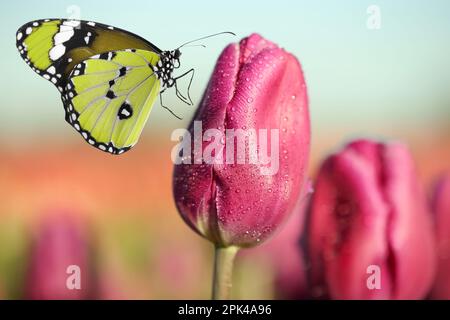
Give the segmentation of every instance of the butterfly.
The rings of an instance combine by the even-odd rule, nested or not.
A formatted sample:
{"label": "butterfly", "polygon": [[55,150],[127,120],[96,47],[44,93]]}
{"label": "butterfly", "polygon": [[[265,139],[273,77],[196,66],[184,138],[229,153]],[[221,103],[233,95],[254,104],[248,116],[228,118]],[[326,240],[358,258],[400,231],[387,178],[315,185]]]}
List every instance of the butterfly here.
{"label": "butterfly", "polygon": [[[65,112],[65,119],[91,145],[110,154],[121,154],[127,151],[137,143],[156,99],[159,94],[161,106],[176,116],[170,109],[163,104],[162,95],[167,89],[174,87],[176,95],[180,100],[189,105],[193,104],[189,92],[194,75],[194,69],[189,70],[178,76],[174,77],[174,71],[180,67],[181,48],[193,42],[224,33],[234,34],[230,32],[222,32],[187,42],[176,49],[164,51],[143,38],[130,32],[100,23],[89,21],[62,19],[44,19],[26,23],[16,32],[16,45],[23,60],[38,74],[55,85],[60,92]],[[190,76],[186,97],[179,90],[176,81],[186,76]]]}

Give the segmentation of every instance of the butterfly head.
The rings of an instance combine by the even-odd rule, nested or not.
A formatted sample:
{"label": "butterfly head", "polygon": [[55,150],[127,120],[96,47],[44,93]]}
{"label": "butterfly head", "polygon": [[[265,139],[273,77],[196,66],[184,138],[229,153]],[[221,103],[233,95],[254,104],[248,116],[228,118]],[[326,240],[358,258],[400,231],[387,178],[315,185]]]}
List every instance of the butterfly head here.
{"label": "butterfly head", "polygon": [[170,51],[171,62],[175,69],[179,68],[180,66],[180,61],[181,51],[179,49],[175,49],[175,50]]}

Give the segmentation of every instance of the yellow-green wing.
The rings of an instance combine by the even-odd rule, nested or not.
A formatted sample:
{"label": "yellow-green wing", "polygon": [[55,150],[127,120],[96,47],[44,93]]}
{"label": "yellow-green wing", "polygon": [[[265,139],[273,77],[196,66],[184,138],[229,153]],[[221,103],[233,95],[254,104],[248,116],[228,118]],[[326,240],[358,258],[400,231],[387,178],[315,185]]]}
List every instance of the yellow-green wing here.
{"label": "yellow-green wing", "polygon": [[161,50],[146,40],[130,32],[121,29],[95,22],[78,20],[53,19],[31,21],[23,26],[16,32],[16,44],[21,56],[34,71],[51,82],[62,92],[67,83],[67,79],[74,66],[91,56],[101,53],[132,48],[150,51],[160,54]]}
{"label": "yellow-green wing", "polygon": [[84,138],[90,144],[101,150],[114,154],[120,154],[130,149],[138,140],[160,89],[160,82],[153,72],[151,66],[155,66],[159,60],[159,55],[151,51],[131,49],[112,51],[93,56],[76,65],[71,73],[62,97],[66,113],[66,119]]}

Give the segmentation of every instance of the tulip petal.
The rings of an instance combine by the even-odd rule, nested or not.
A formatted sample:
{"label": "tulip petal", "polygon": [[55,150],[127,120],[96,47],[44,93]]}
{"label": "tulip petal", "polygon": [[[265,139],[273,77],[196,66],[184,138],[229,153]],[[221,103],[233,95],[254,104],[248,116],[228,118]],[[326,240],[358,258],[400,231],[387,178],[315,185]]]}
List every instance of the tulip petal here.
{"label": "tulip petal", "polygon": [[437,243],[438,261],[437,275],[436,276],[432,292],[432,298],[437,299],[443,299],[450,300],[450,174],[446,174],[440,179],[435,189],[433,200],[433,209],[435,214]]}

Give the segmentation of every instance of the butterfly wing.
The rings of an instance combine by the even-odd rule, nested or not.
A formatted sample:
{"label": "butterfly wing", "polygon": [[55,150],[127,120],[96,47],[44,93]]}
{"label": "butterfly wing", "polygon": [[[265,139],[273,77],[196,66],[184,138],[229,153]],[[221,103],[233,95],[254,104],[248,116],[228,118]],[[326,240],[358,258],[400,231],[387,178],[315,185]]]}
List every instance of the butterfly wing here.
{"label": "butterfly wing", "polygon": [[51,82],[62,92],[67,83],[67,78],[75,65],[92,56],[101,53],[132,48],[150,51],[160,54],[161,50],[141,37],[121,29],[95,22],[60,19],[44,19],[30,22],[18,29],[16,36],[16,44],[21,56],[35,72]]}
{"label": "butterfly wing", "polygon": [[160,82],[150,67],[156,65],[160,58],[158,54],[145,50],[127,49],[129,50],[111,51],[93,56],[76,65],[71,73],[62,98],[66,113],[66,119],[84,138],[90,144],[104,151],[114,154],[120,154],[128,150],[137,142],[150,113],[152,107],[160,89]]}

